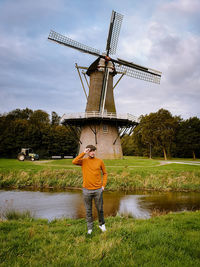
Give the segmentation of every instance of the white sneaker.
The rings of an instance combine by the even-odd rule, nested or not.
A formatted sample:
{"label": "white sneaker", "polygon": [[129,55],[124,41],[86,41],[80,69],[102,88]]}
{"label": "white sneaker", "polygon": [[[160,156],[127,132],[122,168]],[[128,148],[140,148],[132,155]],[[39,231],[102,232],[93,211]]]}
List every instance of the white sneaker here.
{"label": "white sneaker", "polygon": [[92,233],[92,229],[90,229],[90,231],[89,229],[87,233],[90,234]]}
{"label": "white sneaker", "polygon": [[106,230],[105,224],[104,224],[100,226],[99,224],[99,227],[102,231],[103,232],[107,231]]}

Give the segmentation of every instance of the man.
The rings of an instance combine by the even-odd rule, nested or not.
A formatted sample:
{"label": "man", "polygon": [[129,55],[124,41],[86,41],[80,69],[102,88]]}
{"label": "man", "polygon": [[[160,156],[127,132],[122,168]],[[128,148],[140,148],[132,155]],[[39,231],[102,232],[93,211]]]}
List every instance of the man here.
{"label": "man", "polygon": [[[92,145],[88,145],[83,153],[79,154],[72,162],[73,164],[82,166],[83,182],[83,197],[86,210],[86,218],[87,222],[88,234],[92,233],[93,226],[92,207],[92,201],[94,198],[96,208],[98,213],[99,223],[99,228],[104,232],[106,231],[104,218],[103,205],[103,191],[106,185],[107,181],[107,173],[104,164],[102,160],[95,157],[96,147]],[[103,174],[103,180],[101,177],[101,171]],[[84,158],[85,154],[89,157]]]}

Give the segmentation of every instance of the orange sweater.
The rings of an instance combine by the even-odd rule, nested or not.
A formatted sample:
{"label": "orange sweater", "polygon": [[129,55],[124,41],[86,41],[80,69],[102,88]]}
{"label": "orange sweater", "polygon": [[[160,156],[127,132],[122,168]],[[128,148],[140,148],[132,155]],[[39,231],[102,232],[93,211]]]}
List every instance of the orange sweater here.
{"label": "orange sweater", "polygon": [[[106,186],[107,178],[107,173],[105,167],[105,166],[102,160],[94,157],[95,158],[83,158],[85,155],[84,151],[83,153],[79,154],[72,162],[73,164],[82,166],[83,180],[83,187],[87,189],[91,189],[92,190],[101,188],[102,186],[104,187]],[[101,171],[103,174],[103,180],[102,182],[101,175]]]}

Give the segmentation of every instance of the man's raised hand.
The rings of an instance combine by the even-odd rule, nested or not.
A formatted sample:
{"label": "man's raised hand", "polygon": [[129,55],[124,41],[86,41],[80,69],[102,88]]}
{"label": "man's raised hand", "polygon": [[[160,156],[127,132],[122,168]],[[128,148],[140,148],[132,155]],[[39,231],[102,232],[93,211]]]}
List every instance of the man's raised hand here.
{"label": "man's raised hand", "polygon": [[84,153],[86,154],[90,152],[90,148],[85,148]]}

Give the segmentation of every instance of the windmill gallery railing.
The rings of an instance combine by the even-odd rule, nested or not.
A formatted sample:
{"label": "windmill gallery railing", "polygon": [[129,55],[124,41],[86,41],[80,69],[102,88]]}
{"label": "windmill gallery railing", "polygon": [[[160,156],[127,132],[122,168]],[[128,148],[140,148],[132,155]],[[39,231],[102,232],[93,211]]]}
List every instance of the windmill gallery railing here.
{"label": "windmill gallery railing", "polygon": [[61,124],[64,120],[73,119],[79,119],[96,118],[115,119],[128,120],[134,122],[138,122],[139,124],[139,121],[137,117],[130,114],[129,113],[125,114],[119,114],[108,112],[103,113],[103,114],[97,111],[89,111],[91,112],[73,113],[64,114],[61,119]]}

